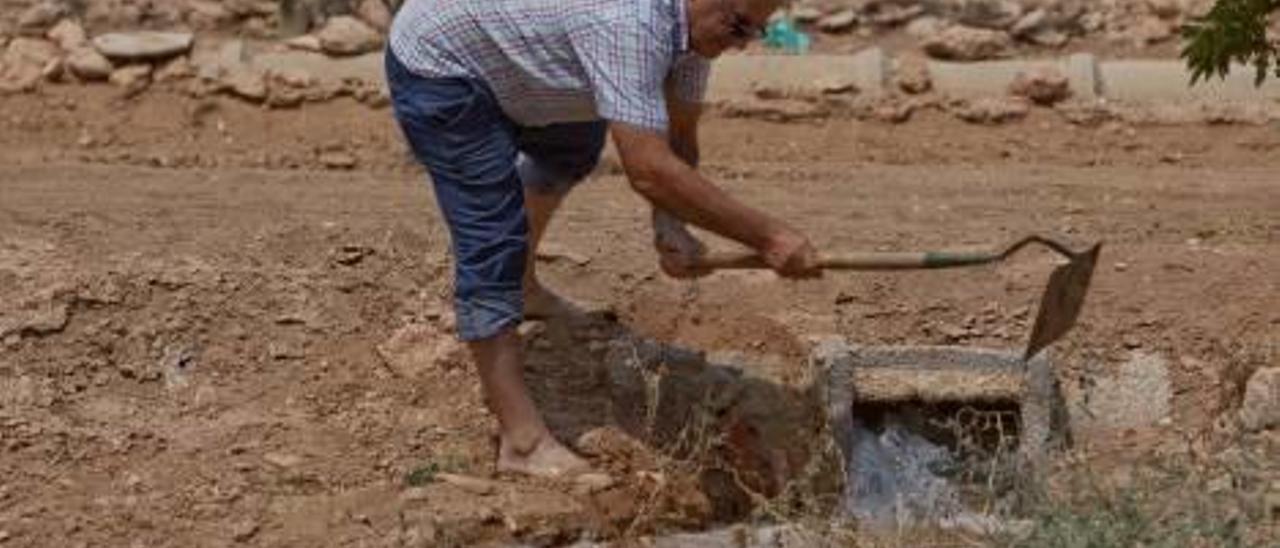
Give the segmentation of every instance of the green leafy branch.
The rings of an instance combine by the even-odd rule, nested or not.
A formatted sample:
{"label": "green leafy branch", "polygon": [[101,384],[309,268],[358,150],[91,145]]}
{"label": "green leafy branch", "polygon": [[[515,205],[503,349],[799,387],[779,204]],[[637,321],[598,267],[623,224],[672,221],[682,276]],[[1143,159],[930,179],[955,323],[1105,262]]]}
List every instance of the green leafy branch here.
{"label": "green leafy branch", "polygon": [[1217,0],[1212,9],[1203,16],[1195,18],[1181,29],[1185,44],[1180,54],[1191,71],[1191,85],[1215,75],[1220,78],[1227,76],[1232,63],[1251,64],[1255,69],[1255,84],[1261,84],[1270,72],[1280,79],[1280,41],[1267,35],[1268,19],[1272,13],[1280,9],[1280,0]]}

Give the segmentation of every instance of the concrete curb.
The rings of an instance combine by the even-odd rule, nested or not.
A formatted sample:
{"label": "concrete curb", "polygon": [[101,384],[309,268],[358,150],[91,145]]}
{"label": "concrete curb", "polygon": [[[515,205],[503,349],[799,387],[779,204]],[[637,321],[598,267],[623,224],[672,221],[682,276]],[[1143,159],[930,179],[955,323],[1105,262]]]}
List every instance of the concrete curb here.
{"label": "concrete curb", "polygon": [[[1055,68],[1067,77],[1074,99],[1103,99],[1136,103],[1164,103],[1186,101],[1226,101],[1280,106],[1280,79],[1272,78],[1255,88],[1252,68],[1237,66],[1224,80],[1214,79],[1189,87],[1190,75],[1179,60],[1129,60],[1101,61],[1091,54],[1076,54],[1057,59],[1011,60],[965,63],[929,61],[926,65],[935,93],[958,98],[1005,96],[1009,85],[1021,73],[1041,68]],[[799,93],[818,93],[837,87],[854,85],[862,97],[878,98],[893,92],[892,74],[901,63],[876,47],[850,55],[726,55],[715,62],[708,88],[708,100],[717,101],[753,96],[760,89]],[[382,52],[344,58],[331,58],[318,53],[298,51],[268,51],[252,55],[243,52],[245,46],[230,42],[220,48],[219,62],[223,67],[236,62],[257,70],[304,69],[323,82],[336,82],[353,79],[382,83]],[[227,56],[226,51],[239,51],[239,56]]]}

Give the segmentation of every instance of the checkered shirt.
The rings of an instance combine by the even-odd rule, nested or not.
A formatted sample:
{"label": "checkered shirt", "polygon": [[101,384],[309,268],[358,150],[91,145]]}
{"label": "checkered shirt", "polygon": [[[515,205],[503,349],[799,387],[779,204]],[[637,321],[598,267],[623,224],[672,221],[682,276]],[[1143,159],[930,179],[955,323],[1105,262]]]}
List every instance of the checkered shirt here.
{"label": "checkered shirt", "polygon": [[410,71],[426,77],[468,77],[481,79],[489,85],[506,115],[521,125],[532,126],[603,119],[665,132],[668,122],[663,86],[669,84],[678,99],[694,102],[703,101],[710,62],[689,50],[685,0],[408,0],[401,8],[392,25],[389,41],[391,50]]}

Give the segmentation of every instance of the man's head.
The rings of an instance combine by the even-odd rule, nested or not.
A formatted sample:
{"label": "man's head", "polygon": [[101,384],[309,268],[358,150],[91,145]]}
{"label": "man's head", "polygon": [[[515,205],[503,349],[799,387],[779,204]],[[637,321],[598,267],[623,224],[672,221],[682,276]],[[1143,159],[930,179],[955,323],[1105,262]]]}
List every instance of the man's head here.
{"label": "man's head", "polygon": [[705,58],[715,58],[728,49],[740,49],[749,42],[763,36],[765,27],[771,14],[783,5],[784,0],[688,0],[690,48]]}

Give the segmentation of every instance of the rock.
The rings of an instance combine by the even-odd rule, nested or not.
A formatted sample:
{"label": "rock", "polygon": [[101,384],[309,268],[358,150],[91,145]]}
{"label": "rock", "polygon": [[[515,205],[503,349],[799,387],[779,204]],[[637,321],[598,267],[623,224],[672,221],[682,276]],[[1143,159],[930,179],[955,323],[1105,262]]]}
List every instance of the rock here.
{"label": "rock", "polygon": [[602,473],[594,472],[592,473],[584,473],[574,478],[574,493],[580,495],[588,495],[606,490],[615,485],[616,482],[612,476]]}
{"label": "rock", "polygon": [[95,49],[87,46],[82,46],[71,51],[66,58],[67,66],[75,76],[87,81],[98,81],[107,80],[114,70],[112,63]]}
{"label": "rock", "polygon": [[594,428],[580,435],[575,443],[575,448],[587,456],[607,464],[612,468],[628,471],[652,470],[658,468],[659,460],[654,451],[639,440],[629,435],[625,431],[613,426]]}
{"label": "rock", "polygon": [[954,26],[943,30],[925,40],[922,45],[925,52],[932,57],[946,60],[967,61],[978,61],[1007,56],[1012,46],[1010,37],[1004,32],[961,26]]}
{"label": "rock", "polygon": [[1173,37],[1171,25],[1167,22],[1153,16],[1148,16],[1139,21],[1130,31],[1130,35],[1136,46],[1142,47],[1163,42]]}
{"label": "rock", "polygon": [[46,64],[41,71],[41,77],[45,80],[55,82],[61,81],[66,71],[66,67],[62,58],[55,58]]}
{"label": "rock", "polygon": [[251,518],[240,521],[232,527],[232,537],[235,542],[246,542],[253,538],[260,530],[260,524],[255,520]]}
{"label": "rock", "polygon": [[1029,111],[1029,106],[1025,101],[1018,98],[982,98],[969,101],[962,101],[952,106],[951,110],[959,118],[967,122],[982,124],[999,124],[1020,119],[1026,116]]}
{"label": "rock", "polygon": [[828,33],[837,33],[846,32],[856,25],[858,18],[857,14],[851,9],[845,9],[835,13],[821,18],[817,23],[819,30]]}
{"label": "rock", "polygon": [[1018,21],[1022,15],[1022,8],[1019,3],[1009,0],[964,0],[960,5],[956,18],[959,23],[973,27],[992,29],[1008,29]]}
{"label": "rock", "polygon": [[400,376],[410,379],[414,379],[428,375],[435,371],[462,368],[468,361],[466,348],[453,336],[436,327],[423,323],[409,323],[399,329],[384,342],[376,347],[376,351],[390,369]]}
{"label": "rock", "polygon": [[469,493],[482,496],[490,495],[496,492],[499,485],[498,483],[480,478],[450,473],[439,473],[434,477],[443,482],[449,484]]}
{"label": "rock", "polygon": [[261,102],[267,98],[267,87],[263,72],[247,67],[234,67],[227,72],[222,81],[233,95],[252,102]]}
{"label": "rock", "polygon": [[389,28],[392,18],[392,14],[383,0],[360,0],[356,8],[356,14],[363,21],[375,29],[384,32]]}
{"label": "rock", "polygon": [[303,90],[275,85],[269,85],[265,103],[270,108],[278,109],[287,108],[294,108],[299,106],[307,100],[307,94]]}
{"label": "rock", "polygon": [[822,95],[831,95],[854,94],[859,92],[857,85],[851,78],[842,76],[830,75],[821,78],[815,81],[815,86]]}
{"label": "rock", "polygon": [[824,118],[830,115],[830,111],[821,104],[806,101],[794,100],[763,100],[755,98],[749,99],[738,99],[722,101],[719,105],[719,110],[723,116],[731,118],[742,118],[759,119],[776,122],[783,123]]}
{"label": "rock", "polygon": [[70,51],[87,45],[88,41],[87,36],[83,28],[77,23],[68,19],[64,19],[52,27],[46,34],[47,38],[57,44],[60,49],[64,51]]}
{"label": "rock", "polygon": [[1055,48],[1061,47],[1069,41],[1070,35],[1058,29],[1049,27],[1045,27],[1037,30],[1032,31],[1025,37],[1027,41],[1038,45]]}
{"label": "rock", "polygon": [[811,24],[815,23],[821,19],[823,15],[822,11],[812,6],[800,6],[795,8],[791,12],[792,19],[796,22],[803,24]]}
{"label": "rock", "polygon": [[112,60],[137,61],[162,60],[187,53],[194,42],[192,33],[147,31],[129,32],[104,34],[93,38],[92,44],[101,53]]}
{"label": "rock", "polygon": [[60,332],[65,328],[69,320],[67,304],[53,300],[31,303],[16,310],[6,315],[0,314],[0,339],[13,335],[29,335],[40,336]]}
{"label": "rock", "polygon": [[1280,367],[1267,367],[1258,370],[1251,376],[1246,385],[1245,393],[1239,414],[1242,424],[1247,430],[1256,431],[1280,427]]}
{"label": "rock", "polygon": [[329,169],[345,170],[354,168],[357,164],[356,158],[348,153],[340,151],[322,152],[318,159],[321,165]]}
{"label": "rock", "polygon": [[132,89],[145,86],[149,82],[152,71],[151,65],[145,64],[134,64],[125,66],[115,70],[110,74],[108,80],[113,84],[128,89]]}
{"label": "rock", "polygon": [[60,56],[60,51],[54,43],[41,39],[21,37],[14,39],[8,46],[1,60],[8,65],[30,65],[41,69]]}
{"label": "rock", "polygon": [[330,19],[326,24],[316,35],[319,40],[321,51],[331,55],[356,55],[373,51],[379,48],[383,42],[379,33],[358,19],[348,16],[338,16]]}
{"label": "rock", "polygon": [[1112,430],[1153,427],[1172,413],[1172,387],[1166,360],[1158,355],[1134,351],[1128,361],[1120,365],[1114,374],[1097,379],[1085,397],[1079,420],[1073,415],[1072,419],[1085,429],[1096,428]]}
{"label": "rock", "polygon": [[1173,19],[1180,15],[1182,11],[1182,4],[1180,0],[1147,0],[1147,6],[1149,11],[1154,15],[1163,19]]}
{"label": "rock", "polygon": [[31,6],[19,15],[17,25],[19,32],[41,34],[60,19],[70,13],[68,8],[64,3],[53,1],[43,1]]}
{"label": "rock", "polygon": [[915,103],[910,101],[893,100],[889,100],[876,105],[871,111],[870,115],[871,119],[884,123],[896,124],[905,122],[910,119],[917,107]]}
{"label": "rock", "polygon": [[918,56],[912,55],[905,55],[900,57],[893,78],[895,83],[899,89],[908,94],[919,94],[927,92],[931,89],[932,83],[926,60]]}
{"label": "rock", "polygon": [[321,52],[322,48],[320,38],[314,35],[302,35],[285,41],[284,43],[287,47],[304,51]]}
{"label": "rock", "polygon": [[1021,37],[1046,26],[1049,22],[1049,15],[1047,9],[1039,8],[1025,14],[1010,28],[1009,33],[1016,37]]}
{"label": "rock", "polygon": [[232,13],[227,7],[212,0],[188,0],[187,5],[188,9],[187,22],[194,28],[198,30],[214,30],[228,27],[236,21],[236,14]]}
{"label": "rock", "polygon": [[271,72],[270,76],[273,80],[291,88],[304,89],[316,85],[317,81],[315,77],[304,69],[292,67],[288,67]]}
{"label": "rock", "polygon": [[196,76],[196,70],[187,56],[181,56],[175,58],[156,71],[154,75],[154,80],[158,82],[169,82],[183,80]]}
{"label": "rock", "polygon": [[36,90],[42,78],[42,67],[27,64],[13,65],[5,65],[0,62],[0,94],[17,93],[28,93]]}
{"label": "rock", "polygon": [[301,464],[302,459],[295,455],[280,453],[268,453],[263,456],[264,461],[274,466],[286,469],[293,468]]}
{"label": "rock", "polygon": [[933,16],[924,16],[915,19],[908,23],[904,29],[907,34],[919,40],[925,39],[939,32],[945,26],[945,22],[938,18]]}
{"label": "rock", "polygon": [[897,26],[912,20],[924,13],[924,6],[919,4],[905,5],[884,4],[869,17],[870,22],[876,25],[886,27]]}
{"label": "rock", "polygon": [[1026,98],[1039,105],[1052,105],[1069,97],[1071,93],[1069,82],[1066,76],[1056,69],[1052,68],[1041,68],[1026,72],[1020,72],[1009,86],[1009,91],[1012,95]]}

